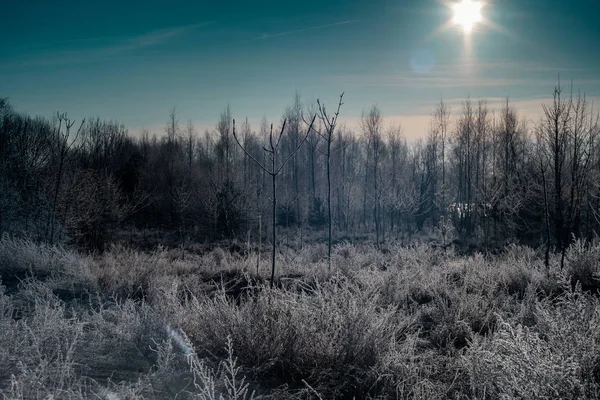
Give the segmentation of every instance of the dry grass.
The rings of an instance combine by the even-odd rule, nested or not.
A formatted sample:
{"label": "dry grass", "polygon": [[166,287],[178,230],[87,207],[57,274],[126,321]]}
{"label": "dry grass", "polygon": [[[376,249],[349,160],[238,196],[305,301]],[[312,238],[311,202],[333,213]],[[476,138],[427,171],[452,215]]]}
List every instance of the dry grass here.
{"label": "dry grass", "polygon": [[576,242],[569,251],[565,271],[561,271],[555,258],[547,271],[535,250],[509,246],[502,255],[486,258],[481,255],[462,257],[423,245],[408,249],[390,244],[383,252],[367,246],[342,243],[334,247],[332,268],[329,272],[322,247],[307,246],[297,251],[286,249],[278,253],[279,279],[274,289],[269,288],[266,256],[256,272],[256,254],[236,254],[216,248],[202,255],[176,250],[158,249],[147,254],[120,246],[96,257],[80,255],[68,250],[5,237],[0,244],[0,398],[9,399],[202,399],[303,398],[501,399],[598,398],[600,391],[600,310],[595,288],[599,247]]}

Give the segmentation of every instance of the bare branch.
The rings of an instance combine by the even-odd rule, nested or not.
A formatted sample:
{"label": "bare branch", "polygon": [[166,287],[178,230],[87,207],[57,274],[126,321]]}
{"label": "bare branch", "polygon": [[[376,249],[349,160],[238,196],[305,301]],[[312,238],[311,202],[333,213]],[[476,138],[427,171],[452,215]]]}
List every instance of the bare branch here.
{"label": "bare branch", "polygon": [[278,148],[283,134],[284,132],[287,121],[287,119],[284,119],[282,127],[278,137],[277,141],[275,145],[275,148]]}
{"label": "bare branch", "polygon": [[319,99],[317,101],[319,112],[319,117],[326,125],[327,137],[321,133],[317,131],[318,134],[326,140],[331,142],[334,138],[333,136],[333,132],[336,126],[340,111],[341,107],[344,103],[343,102],[344,91],[340,96],[340,100],[339,100],[337,109],[333,117],[329,118],[326,111],[326,107],[320,103]]}
{"label": "bare branch", "polygon": [[264,165],[248,152],[245,148],[240,142],[237,136],[235,128],[235,119],[233,119],[233,136],[235,140],[239,146],[247,156],[251,159],[263,170],[270,175],[272,175],[272,171],[271,171],[264,166]]}
{"label": "bare branch", "polygon": [[[275,173],[276,175],[279,174],[284,167],[299,150],[303,144],[305,142],[312,127],[316,118],[316,114],[315,114],[309,127],[301,142],[300,142],[296,148],[280,166]],[[285,122],[284,125],[285,127]]]}
{"label": "bare branch", "polygon": [[[70,145],[69,145],[67,150],[70,150],[73,145],[79,136],[81,132],[83,126],[85,122],[85,117],[81,122],[80,127],[79,127],[73,140]],[[74,120],[72,124],[71,122],[71,127],[74,123]]]}
{"label": "bare branch", "polygon": [[273,124],[271,123],[270,127],[269,140],[272,152],[274,153],[274,151],[277,146],[274,145],[273,140]]}

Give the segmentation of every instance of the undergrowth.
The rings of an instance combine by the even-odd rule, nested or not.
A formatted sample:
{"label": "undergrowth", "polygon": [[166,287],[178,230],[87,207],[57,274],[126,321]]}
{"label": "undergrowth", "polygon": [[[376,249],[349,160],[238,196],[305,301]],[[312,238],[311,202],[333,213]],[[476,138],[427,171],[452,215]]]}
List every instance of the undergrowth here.
{"label": "undergrowth", "polygon": [[560,259],[552,258],[547,269],[535,250],[514,246],[491,258],[478,254],[463,258],[450,251],[421,245],[410,248],[388,245],[383,252],[372,247],[342,243],[334,247],[331,271],[321,249],[308,246],[299,251],[283,250],[277,254],[280,267],[275,287],[270,289],[268,259],[256,266],[257,254],[235,254],[216,248],[202,255],[160,248],[147,254],[117,245],[100,256],[85,256],[67,249],[4,237],[0,242],[0,399],[219,399],[450,399],[503,399],[598,398],[600,394],[600,315],[597,280],[599,247],[576,241],[567,253],[564,271],[560,269]]}

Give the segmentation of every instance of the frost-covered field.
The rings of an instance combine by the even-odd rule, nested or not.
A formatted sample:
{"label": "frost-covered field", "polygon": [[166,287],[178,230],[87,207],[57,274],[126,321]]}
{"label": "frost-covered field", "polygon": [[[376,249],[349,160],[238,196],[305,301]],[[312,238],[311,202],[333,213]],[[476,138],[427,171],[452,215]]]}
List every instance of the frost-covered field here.
{"label": "frost-covered field", "polygon": [[408,249],[391,246],[382,252],[367,246],[336,245],[330,272],[327,267],[325,247],[316,244],[300,251],[282,250],[278,255],[278,281],[273,290],[268,286],[269,266],[261,263],[257,277],[256,255],[243,256],[216,249],[201,256],[172,249],[143,253],[116,246],[100,256],[94,257],[5,237],[0,242],[0,394],[6,399],[149,399],[338,398],[475,399],[598,398],[600,394],[600,310],[595,291],[600,248],[576,243],[569,251],[564,271],[560,271],[558,259],[552,259],[548,271],[536,251],[521,247],[508,247],[502,255],[461,257],[425,246]]}

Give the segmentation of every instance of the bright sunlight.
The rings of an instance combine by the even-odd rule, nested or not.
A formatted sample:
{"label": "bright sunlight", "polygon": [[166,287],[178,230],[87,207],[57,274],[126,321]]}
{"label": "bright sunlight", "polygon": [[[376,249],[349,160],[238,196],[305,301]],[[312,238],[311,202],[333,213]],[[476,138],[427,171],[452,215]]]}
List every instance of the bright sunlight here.
{"label": "bright sunlight", "polygon": [[459,3],[455,3],[453,6],[454,13],[453,22],[457,25],[462,26],[463,30],[467,33],[471,32],[475,24],[482,21],[482,13],[481,15],[482,4],[481,2],[472,0],[463,0]]}

